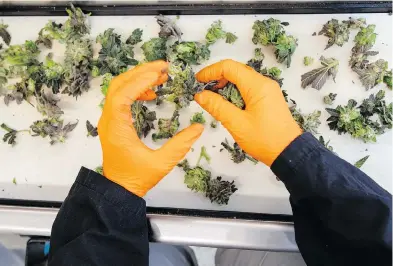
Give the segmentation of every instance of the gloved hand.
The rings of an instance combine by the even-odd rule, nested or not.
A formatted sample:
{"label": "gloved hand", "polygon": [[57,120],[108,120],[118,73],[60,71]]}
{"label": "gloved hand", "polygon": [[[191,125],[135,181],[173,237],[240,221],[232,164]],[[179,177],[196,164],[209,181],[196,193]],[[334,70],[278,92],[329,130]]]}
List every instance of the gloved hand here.
{"label": "gloved hand", "polygon": [[168,63],[161,61],[157,61],[138,66],[116,77],[111,81],[105,103],[103,112],[98,124],[98,131],[103,153],[103,173],[105,177],[118,184],[133,193],[141,197],[143,196],[174,168],[190,149],[192,145],[199,137],[203,130],[203,126],[199,124],[194,124],[180,132],[166,143],[159,150],[153,150],[144,145],[137,135],[132,123],[131,104],[136,100],[151,100],[156,97],[155,93],[150,89],[154,86],[161,84],[166,81],[168,77],[167,73]]}
{"label": "gloved hand", "polygon": [[197,80],[204,83],[215,80],[219,81],[218,87],[224,87],[228,81],[236,84],[245,102],[246,108],[242,110],[227,101],[220,95],[211,91],[204,91],[194,96],[196,101],[228,130],[242,149],[248,154],[264,163],[270,167],[274,161],[287,146],[297,137],[303,132],[293,118],[286,103],[281,90],[277,82],[263,76],[244,64],[230,60],[225,60],[202,69],[196,76]]}

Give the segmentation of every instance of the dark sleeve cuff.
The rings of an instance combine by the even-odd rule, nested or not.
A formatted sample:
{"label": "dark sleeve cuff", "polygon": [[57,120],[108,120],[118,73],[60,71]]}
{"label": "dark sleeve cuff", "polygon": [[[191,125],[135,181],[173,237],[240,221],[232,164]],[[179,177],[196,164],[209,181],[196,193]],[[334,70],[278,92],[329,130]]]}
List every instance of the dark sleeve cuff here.
{"label": "dark sleeve cuff", "polygon": [[100,195],[107,201],[114,205],[118,206],[122,206],[122,209],[127,209],[135,213],[139,213],[141,210],[145,212],[146,206],[144,199],[139,197],[115,183],[98,173],[94,171],[88,169],[84,167],[81,167],[75,182],[73,186],[70,191],[70,195],[76,190],[80,190],[76,187],[82,186]]}
{"label": "dark sleeve cuff", "polygon": [[278,178],[285,183],[289,178],[293,177],[297,167],[305,162],[315,152],[323,150],[328,151],[311,133],[306,132],[299,136],[288,145],[280,155],[276,159],[272,164],[271,169]]}

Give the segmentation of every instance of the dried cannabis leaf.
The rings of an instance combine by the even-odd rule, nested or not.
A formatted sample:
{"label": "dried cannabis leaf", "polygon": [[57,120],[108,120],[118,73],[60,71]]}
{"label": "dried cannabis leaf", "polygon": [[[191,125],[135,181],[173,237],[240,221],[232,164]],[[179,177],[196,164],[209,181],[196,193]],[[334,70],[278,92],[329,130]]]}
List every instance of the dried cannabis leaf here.
{"label": "dried cannabis leaf", "polygon": [[245,107],[245,103],[241,95],[239,90],[237,89],[236,85],[232,84],[233,83],[228,82],[226,86],[223,88],[218,90],[218,93],[222,96],[227,100],[236,106],[241,109],[244,109]]}
{"label": "dried cannabis leaf", "polygon": [[12,145],[12,146],[16,144],[16,139],[18,131],[14,129],[10,128],[10,127],[3,123],[0,126],[3,129],[7,132],[3,137],[3,142],[7,142],[8,144]]}
{"label": "dried cannabis leaf", "polygon": [[367,65],[362,68],[354,67],[353,69],[359,76],[360,80],[364,87],[368,90],[374,87],[378,84],[383,82],[386,75],[388,75],[388,62],[382,59],[380,59],[375,62],[367,64]]}
{"label": "dried cannabis leaf", "polygon": [[178,39],[179,41],[181,38],[182,32],[180,29],[173,20],[162,15],[159,15],[155,17],[157,20],[157,22],[160,26],[159,38],[168,38],[172,36]]}
{"label": "dried cannabis leaf", "polygon": [[127,39],[126,42],[126,44],[135,45],[140,42],[142,41],[143,30],[139,28],[136,28]]}
{"label": "dried cannabis leaf", "polygon": [[330,151],[333,152],[334,152],[334,150],[332,146],[330,144],[329,146],[330,140],[326,142],[325,141],[323,136],[319,136],[319,139],[318,139],[321,144]]}
{"label": "dried cannabis leaf", "polygon": [[253,58],[247,62],[247,65],[251,67],[256,71],[260,73],[261,69],[262,69],[263,61],[265,57],[262,51],[261,52],[261,48],[255,48],[254,53],[254,58]]}
{"label": "dried cannabis leaf", "polygon": [[63,126],[63,121],[58,119],[50,118],[51,119],[46,119],[35,121],[30,127],[31,130],[34,134],[31,136],[40,136],[44,138],[47,136],[51,137],[50,138],[50,144],[52,145],[58,142],[63,143],[64,143],[67,137],[68,133],[74,130],[78,123],[78,121],[75,123],[67,123],[67,124]]}
{"label": "dried cannabis leaf", "polygon": [[356,162],[355,162],[354,166],[360,169],[368,159],[370,155],[368,155],[362,158]]}
{"label": "dried cannabis leaf", "polygon": [[102,47],[99,53],[98,59],[96,60],[95,65],[98,67],[100,75],[107,73],[111,73],[113,75],[118,75],[126,70],[128,66],[133,65],[137,65],[138,61],[133,58],[134,57],[133,46],[130,44],[123,43],[121,40],[121,36],[115,33],[113,28],[109,28],[103,33],[98,35],[96,39],[97,43],[100,43]]}
{"label": "dried cannabis leaf", "polygon": [[22,81],[10,86],[7,93],[4,97],[4,104],[8,106],[11,101],[16,100],[17,104],[21,104],[23,100],[28,101],[26,102],[30,103],[28,100],[29,97],[34,95],[37,89],[36,86],[36,82],[32,79],[23,79]]}
{"label": "dried cannabis leaf", "polygon": [[203,115],[203,112],[196,112],[198,113],[193,113],[195,114],[191,117],[190,122],[192,124],[196,123],[205,124],[206,121]]}
{"label": "dried cannabis leaf", "polygon": [[226,40],[225,42],[229,44],[233,44],[238,38],[235,34],[228,32],[226,34]]}
{"label": "dried cannabis leaf", "polygon": [[306,66],[308,66],[312,64],[313,64],[314,60],[314,58],[307,56],[305,56],[303,60],[303,64]]}
{"label": "dried cannabis leaf", "polygon": [[322,67],[318,68],[306,73],[301,76],[301,84],[302,88],[306,88],[309,84],[313,88],[320,90],[326,82],[328,76],[332,76],[332,77],[334,81],[337,74],[339,62],[336,59],[332,58],[327,58],[327,59],[322,56],[321,56],[320,60],[322,65]]}
{"label": "dried cannabis leaf", "polygon": [[46,58],[45,62],[43,66],[45,78],[45,83],[49,89],[50,88],[51,88],[53,93],[55,93],[55,94],[59,92],[64,80],[64,69],[62,65],[52,60],[52,55],[50,52]]}
{"label": "dried cannabis leaf", "polygon": [[41,89],[40,93],[36,93],[37,109],[41,114],[50,118],[58,118],[64,113],[58,105],[57,105],[60,100],[61,99],[57,97],[50,91],[46,91],[48,90]]}
{"label": "dried cannabis leaf", "polygon": [[206,147],[204,146],[201,147],[200,155],[197,162],[197,166],[199,166],[202,159],[203,157],[209,164],[211,160],[211,158],[207,152]]}
{"label": "dried cannabis leaf", "polygon": [[226,142],[221,142],[221,145],[230,153],[231,157],[232,160],[236,163],[240,163],[247,159],[256,164],[258,163],[258,161],[244,152],[238,145],[236,142],[234,143],[233,147],[230,146],[226,138],[225,141]]}
{"label": "dried cannabis leaf", "polygon": [[270,19],[261,21],[255,21],[253,26],[254,34],[252,40],[254,44],[260,44],[265,46],[272,45],[276,48],[275,53],[277,61],[281,63],[286,62],[287,67],[290,67],[291,62],[291,58],[297,46],[297,39],[294,37],[285,33],[283,26],[288,25],[285,23],[283,24],[278,20],[271,18]]}
{"label": "dried cannabis leaf", "polygon": [[238,190],[235,185],[233,180],[232,182],[222,180],[221,176],[216,178],[217,179],[213,179],[209,180],[205,196],[210,199],[212,203],[214,202],[220,205],[224,204],[228,204],[229,199],[232,194]]}
{"label": "dried cannabis leaf", "polygon": [[164,38],[153,38],[148,41],[144,43],[141,47],[143,51],[145,57],[147,61],[164,60],[166,60],[167,54],[166,49],[167,51],[166,45],[166,41],[168,41]]}
{"label": "dried cannabis leaf", "polygon": [[176,110],[173,114],[171,118],[167,119],[161,118],[158,121],[158,133],[153,133],[152,136],[153,141],[156,141],[160,139],[167,139],[173,137],[176,133],[177,132],[180,125],[179,118],[179,112]]}
{"label": "dried cannabis leaf", "polygon": [[186,172],[184,180],[184,182],[190,190],[203,193],[207,191],[208,183],[211,177],[211,172],[206,170],[199,166],[197,166],[194,168],[190,168],[189,164],[187,160],[185,160],[178,164],[178,167],[181,167]]}
{"label": "dried cannabis leaf", "polygon": [[328,105],[332,105],[336,98],[337,94],[331,93],[327,94],[329,95],[324,96],[323,101],[324,103]]}
{"label": "dried cannabis leaf", "polygon": [[102,175],[103,175],[103,167],[101,166],[99,166],[95,168],[94,171]]}
{"label": "dried cannabis leaf", "polygon": [[146,137],[149,133],[151,129],[154,129],[154,126],[153,121],[156,120],[156,115],[155,111],[149,111],[149,110],[141,101],[137,101],[132,104],[131,108],[133,123],[135,129],[139,138]]}
{"label": "dried cannabis leaf", "polygon": [[9,45],[11,41],[11,36],[9,32],[7,31],[8,25],[6,24],[0,23],[0,36],[7,45]]}
{"label": "dried cannabis leaf", "polygon": [[98,131],[97,127],[95,127],[91,124],[89,120],[86,120],[86,126],[87,132],[87,136],[91,136],[94,137],[98,136]]}

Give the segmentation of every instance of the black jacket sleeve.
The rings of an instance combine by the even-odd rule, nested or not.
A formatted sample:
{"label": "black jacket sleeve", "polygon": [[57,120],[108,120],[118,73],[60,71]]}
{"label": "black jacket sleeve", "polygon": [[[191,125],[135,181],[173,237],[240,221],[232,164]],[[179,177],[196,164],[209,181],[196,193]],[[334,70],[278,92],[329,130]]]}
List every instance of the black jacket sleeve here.
{"label": "black jacket sleeve", "polygon": [[293,213],[296,240],[301,253],[308,266],[319,265],[379,265],[392,265],[392,196],[360,170],[338,157],[324,147],[309,133],[304,133],[292,142],[280,155],[273,164],[271,169],[284,183],[290,194],[290,201]]}
{"label": "black jacket sleeve", "polygon": [[86,168],[82,168],[67,197],[61,207],[52,227],[51,244],[49,256],[49,265],[132,265],[139,266],[148,265],[148,232],[145,201],[141,198],[133,194],[99,174]]}

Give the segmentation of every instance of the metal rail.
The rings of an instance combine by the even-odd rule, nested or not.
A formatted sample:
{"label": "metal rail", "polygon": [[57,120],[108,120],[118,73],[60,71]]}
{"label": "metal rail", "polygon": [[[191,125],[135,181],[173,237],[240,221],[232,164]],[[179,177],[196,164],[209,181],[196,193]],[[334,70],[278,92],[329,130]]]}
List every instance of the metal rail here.
{"label": "metal rail", "polygon": [[[295,239],[293,225],[291,222],[281,222],[238,219],[203,217],[197,217],[178,215],[154,214],[147,214],[151,229],[151,241],[158,242],[182,245],[188,245],[216,247],[261,250],[284,251],[298,251]],[[2,205],[0,208],[0,232],[33,236],[50,236],[52,225],[59,209],[55,208],[23,207]]]}

